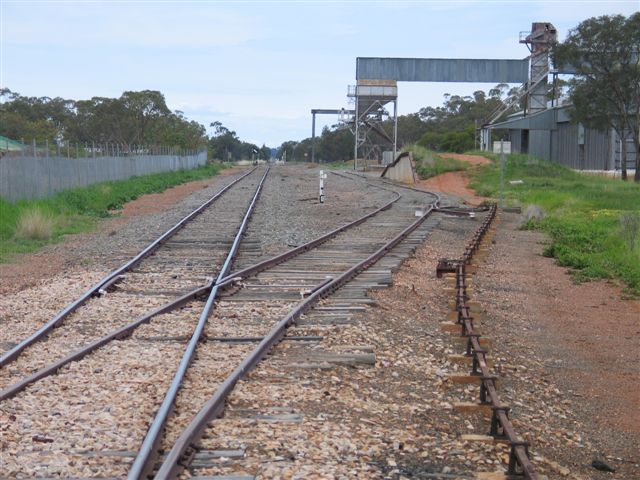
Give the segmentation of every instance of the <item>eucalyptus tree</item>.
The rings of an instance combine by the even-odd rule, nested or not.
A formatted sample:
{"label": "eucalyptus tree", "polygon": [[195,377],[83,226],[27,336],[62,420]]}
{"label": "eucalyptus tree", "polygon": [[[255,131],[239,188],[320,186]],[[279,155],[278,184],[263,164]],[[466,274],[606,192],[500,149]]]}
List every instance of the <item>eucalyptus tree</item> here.
{"label": "eucalyptus tree", "polygon": [[614,129],[622,140],[622,179],[627,180],[627,148],[626,139],[629,134],[633,137],[636,153],[635,175],[634,180],[640,183],[640,11],[627,17],[620,15],[594,17],[586,20],[570,31],[566,40],[555,48],[554,55],[556,64],[561,66],[572,65],[576,73],[570,84],[570,97],[573,105],[570,113],[572,120],[593,128],[604,130],[610,128]]}

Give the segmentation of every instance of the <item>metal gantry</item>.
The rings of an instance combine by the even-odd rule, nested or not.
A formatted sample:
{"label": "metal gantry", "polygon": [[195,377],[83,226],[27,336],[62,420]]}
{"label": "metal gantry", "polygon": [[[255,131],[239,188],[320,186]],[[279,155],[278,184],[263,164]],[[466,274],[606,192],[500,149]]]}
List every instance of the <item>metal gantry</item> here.
{"label": "metal gantry", "polygon": [[[522,59],[466,59],[444,58],[404,58],[358,57],[356,61],[356,75],[357,85],[350,87],[348,96],[355,98],[355,117],[354,128],[356,136],[354,150],[355,164],[357,164],[359,147],[365,148],[365,158],[379,156],[374,143],[368,134],[374,132],[380,134],[389,144],[393,144],[394,160],[397,148],[397,81],[430,82],[514,83],[522,85],[521,92],[516,101],[526,95],[528,111],[533,113],[546,109],[546,96],[547,76],[549,72],[549,57],[551,48],[557,40],[556,28],[550,22],[537,22],[532,24],[532,31],[520,34],[520,43],[527,44],[532,56]],[[393,137],[387,136],[378,127],[382,126],[381,114],[389,115],[384,109],[384,105],[392,101],[394,106],[393,122],[394,128]],[[481,132],[481,148],[486,150],[490,143],[490,130],[484,127]],[[383,86],[396,91],[391,95],[384,94],[375,99],[374,88]],[[500,111],[489,123],[495,121],[505,111]]]}
{"label": "metal gantry", "polygon": [[[359,149],[362,149],[364,164],[364,168],[369,160],[379,164],[384,156],[384,151],[391,151],[393,156],[387,163],[389,163],[395,159],[397,150],[397,84],[396,80],[358,79],[356,85],[349,86],[347,95],[355,102],[355,113],[352,127],[355,139],[354,144],[354,169],[358,169],[358,159]],[[386,125],[389,119],[393,119],[393,131],[388,133]],[[393,115],[391,116],[386,108],[390,102],[393,106]]]}
{"label": "metal gantry", "polygon": [[311,159],[312,163],[315,163],[315,155],[316,137],[315,133],[316,121],[316,115],[318,114],[339,115],[339,119],[341,123],[350,123],[350,117],[354,115],[355,111],[342,108],[340,109],[311,109],[312,117],[312,152]]}

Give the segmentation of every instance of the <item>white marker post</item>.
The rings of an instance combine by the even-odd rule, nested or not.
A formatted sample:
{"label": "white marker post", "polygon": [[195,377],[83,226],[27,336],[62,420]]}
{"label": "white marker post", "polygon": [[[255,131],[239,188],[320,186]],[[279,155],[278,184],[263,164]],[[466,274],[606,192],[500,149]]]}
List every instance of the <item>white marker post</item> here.
{"label": "white marker post", "polygon": [[324,181],[327,177],[323,170],[320,170],[319,175],[319,201],[320,203],[324,203],[324,196],[325,198],[324,191]]}

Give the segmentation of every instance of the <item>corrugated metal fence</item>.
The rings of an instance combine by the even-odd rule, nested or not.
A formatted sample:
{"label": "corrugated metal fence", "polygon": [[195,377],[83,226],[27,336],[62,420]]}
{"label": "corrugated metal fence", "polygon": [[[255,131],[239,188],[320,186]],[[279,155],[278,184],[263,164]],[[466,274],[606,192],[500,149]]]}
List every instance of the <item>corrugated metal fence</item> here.
{"label": "corrugated metal fence", "polygon": [[59,156],[44,157],[24,156],[6,156],[0,159],[0,197],[10,201],[24,199],[43,198],[61,190],[85,186],[106,181],[127,179],[131,177],[163,172],[191,169],[205,165],[207,161],[206,151],[191,155],[144,155],[92,157],[88,158],[70,158]]}

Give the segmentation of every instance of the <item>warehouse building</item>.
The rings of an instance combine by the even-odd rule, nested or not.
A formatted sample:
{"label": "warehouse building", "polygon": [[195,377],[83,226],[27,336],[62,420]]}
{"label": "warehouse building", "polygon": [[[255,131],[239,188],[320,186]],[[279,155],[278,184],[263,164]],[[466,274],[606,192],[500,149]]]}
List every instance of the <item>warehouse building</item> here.
{"label": "warehouse building", "polygon": [[[507,130],[512,152],[524,153],[559,163],[573,169],[612,172],[621,171],[622,141],[613,129],[602,131],[584,127],[583,125],[570,122],[567,105],[553,107],[527,116],[521,112],[513,115],[503,122],[491,124],[487,127],[492,130]],[[627,147],[627,169],[631,170],[635,168],[636,151],[632,136],[628,135],[626,139]]]}

